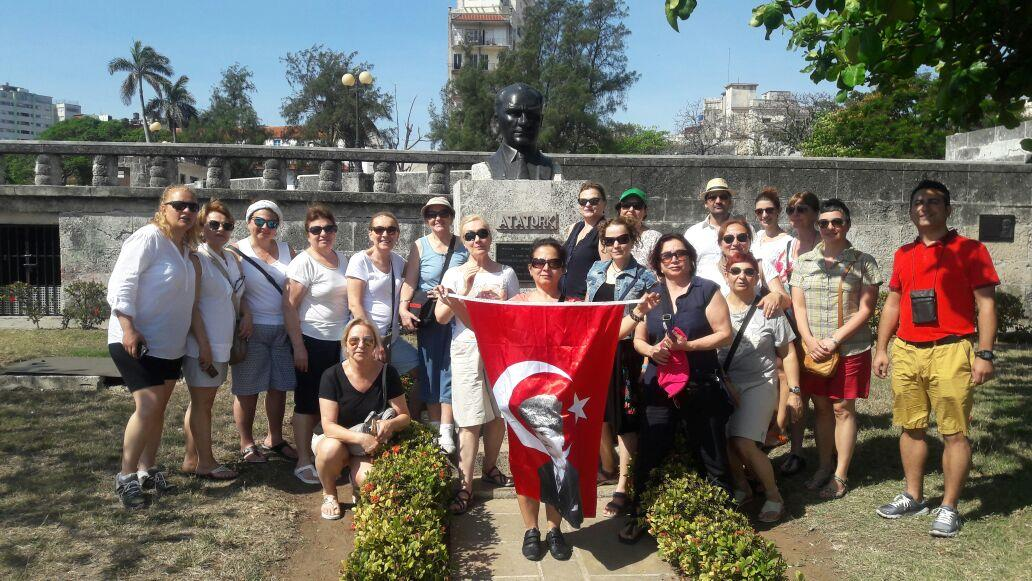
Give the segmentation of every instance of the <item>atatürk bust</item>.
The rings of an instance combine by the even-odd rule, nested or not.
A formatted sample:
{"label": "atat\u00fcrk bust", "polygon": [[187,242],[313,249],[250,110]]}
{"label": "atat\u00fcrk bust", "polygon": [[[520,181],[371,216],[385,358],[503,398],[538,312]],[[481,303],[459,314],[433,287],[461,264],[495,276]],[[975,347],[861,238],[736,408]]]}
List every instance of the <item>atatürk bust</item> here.
{"label": "atat\u00fcrk bust", "polygon": [[[473,179],[509,180],[516,179],[546,180],[561,179],[561,169],[552,159],[541,153],[537,146],[537,138],[541,127],[544,98],[539,91],[524,83],[515,83],[500,90],[496,95],[493,123],[502,141],[497,151],[483,164],[478,164],[473,168]],[[490,176],[484,175],[484,164]]]}

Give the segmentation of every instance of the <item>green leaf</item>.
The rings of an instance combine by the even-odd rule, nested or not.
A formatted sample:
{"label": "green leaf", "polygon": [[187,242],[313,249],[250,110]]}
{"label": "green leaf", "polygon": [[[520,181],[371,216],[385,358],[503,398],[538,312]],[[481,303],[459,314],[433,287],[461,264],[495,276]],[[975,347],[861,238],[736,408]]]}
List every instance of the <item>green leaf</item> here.
{"label": "green leaf", "polygon": [[677,11],[677,16],[682,20],[686,20],[690,17],[694,10],[697,6],[697,0],[683,0],[683,3]]}
{"label": "green leaf", "polygon": [[668,1],[665,6],[665,10],[666,16],[668,23],[674,30],[679,32],[677,13],[673,10],[672,10]]}
{"label": "green leaf", "polygon": [[892,0],[891,5],[888,10],[887,13],[890,22],[901,21],[909,21],[913,19],[915,15],[915,11],[913,3],[911,0]]}
{"label": "green leaf", "polygon": [[847,28],[842,31],[842,45],[846,56],[849,62],[858,62],[861,38],[854,33],[854,29]]}
{"label": "green leaf", "polygon": [[863,63],[859,63],[846,67],[846,68],[839,77],[845,85],[852,88],[863,83],[866,75],[866,68]]}
{"label": "green leaf", "polygon": [[866,28],[861,34],[859,38],[859,56],[865,63],[874,63],[881,59],[883,52],[882,38],[874,28]]}
{"label": "green leaf", "polygon": [[830,7],[830,4],[829,0],[816,0],[815,6],[817,11],[821,13],[827,12]]}
{"label": "green leaf", "polygon": [[666,5],[667,9],[673,11],[677,11],[687,0],[666,0]]}
{"label": "green leaf", "polygon": [[1025,138],[1020,141],[1020,145],[1023,150],[1027,151],[1032,152],[1032,138]]}

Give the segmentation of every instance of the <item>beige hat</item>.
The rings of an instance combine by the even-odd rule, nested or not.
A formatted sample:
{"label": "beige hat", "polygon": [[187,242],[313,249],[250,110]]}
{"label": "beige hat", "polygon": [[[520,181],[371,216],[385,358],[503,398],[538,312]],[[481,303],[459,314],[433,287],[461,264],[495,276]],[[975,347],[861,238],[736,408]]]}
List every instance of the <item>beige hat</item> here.
{"label": "beige hat", "polygon": [[447,207],[454,215],[454,209],[449,199],[445,197],[441,196],[437,196],[430,199],[425,203],[421,210],[421,213],[425,211],[428,207],[437,205]]}
{"label": "beige hat", "polygon": [[721,178],[713,178],[707,182],[705,190],[702,193],[702,197],[705,198],[706,194],[717,191],[725,191],[733,195],[734,192],[730,188],[725,179]]}

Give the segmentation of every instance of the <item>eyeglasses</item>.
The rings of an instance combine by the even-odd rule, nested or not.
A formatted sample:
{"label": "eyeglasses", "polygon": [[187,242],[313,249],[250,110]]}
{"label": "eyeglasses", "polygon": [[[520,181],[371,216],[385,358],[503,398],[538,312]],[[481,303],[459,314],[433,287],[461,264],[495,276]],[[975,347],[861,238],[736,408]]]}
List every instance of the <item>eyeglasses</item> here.
{"label": "eyeglasses", "polygon": [[733,244],[736,240],[741,243],[749,242],[750,238],[749,234],[743,232],[736,235],[727,234],[722,237],[722,241],[727,245]]}
{"label": "eyeglasses", "polygon": [[836,228],[842,228],[846,223],[844,219],[840,218],[834,218],[829,220],[825,219],[821,219],[817,221],[818,226],[822,229],[826,229],[833,225]]}
{"label": "eyeglasses", "polygon": [[772,214],[776,215],[778,213],[778,209],[773,207],[767,208],[756,208],[754,211],[755,215],[760,216],[768,214]]}
{"label": "eyeglasses", "polygon": [[317,236],[321,235],[324,231],[327,234],[335,234],[338,230],[338,226],[335,224],[324,226],[311,226],[306,230],[311,234]]}
{"label": "eyeglasses", "polygon": [[429,210],[431,211],[426,211],[423,215],[425,220],[432,220],[436,218],[442,218],[440,219],[448,218],[452,218],[452,213],[447,210],[435,211]]}
{"label": "eyeglasses", "polygon": [[732,276],[737,276],[743,273],[747,276],[751,277],[756,276],[757,272],[754,268],[750,267],[744,268],[736,267],[732,267],[727,270]]}
{"label": "eyeglasses", "polygon": [[553,259],[533,258],[529,262],[530,266],[538,270],[543,270],[546,265],[553,270],[564,268],[564,264],[562,260],[557,258]]}
{"label": "eyeglasses", "polygon": [[464,241],[471,242],[478,238],[483,239],[489,239],[491,235],[490,231],[486,228],[482,228],[475,231],[471,230],[467,231],[463,234]]}
{"label": "eyeglasses", "polygon": [[721,201],[728,201],[731,199],[731,195],[726,192],[721,192],[719,193],[713,193],[705,195],[705,199],[707,202],[719,199]]}
{"label": "eyeglasses", "polygon": [[801,205],[793,205],[787,206],[786,211],[786,215],[791,215],[797,213],[805,213],[811,209],[808,206],[800,204]]}
{"label": "eyeglasses", "polygon": [[349,337],[347,340],[347,344],[352,347],[357,347],[360,343],[364,346],[369,347],[375,345],[375,339],[370,336],[366,336],[362,337]]}
{"label": "eyeglasses", "polygon": [[280,224],[280,220],[269,220],[264,218],[258,217],[253,217],[252,220],[256,227],[260,229],[264,227],[273,230],[277,229]]}
{"label": "eyeglasses", "polygon": [[625,245],[630,243],[631,238],[629,234],[625,234],[615,237],[601,237],[601,240],[604,247],[608,247],[617,244]]}
{"label": "eyeglasses", "polygon": [[663,264],[667,264],[675,261],[682,261],[690,255],[689,251],[685,249],[680,250],[664,252],[660,254],[660,259]]}
{"label": "eyeglasses", "polygon": [[602,198],[598,197],[592,198],[579,198],[578,203],[580,206],[585,207],[589,205],[596,206],[602,202]]}
{"label": "eyeglasses", "polygon": [[638,201],[631,201],[627,202],[621,202],[616,209],[621,210],[626,209],[639,211],[645,209],[645,203]]}
{"label": "eyeglasses", "polygon": [[165,202],[164,205],[171,206],[176,212],[182,212],[185,210],[189,210],[194,213],[198,212],[200,205],[196,202],[191,202],[175,200],[173,201]]}
{"label": "eyeglasses", "polygon": [[216,232],[220,230],[220,229],[229,232],[234,230],[235,226],[234,222],[222,222],[215,220],[209,220],[206,225],[211,231]]}
{"label": "eyeglasses", "polygon": [[385,233],[389,235],[394,235],[399,233],[400,231],[399,227],[395,226],[372,226],[369,230],[373,232],[379,236]]}

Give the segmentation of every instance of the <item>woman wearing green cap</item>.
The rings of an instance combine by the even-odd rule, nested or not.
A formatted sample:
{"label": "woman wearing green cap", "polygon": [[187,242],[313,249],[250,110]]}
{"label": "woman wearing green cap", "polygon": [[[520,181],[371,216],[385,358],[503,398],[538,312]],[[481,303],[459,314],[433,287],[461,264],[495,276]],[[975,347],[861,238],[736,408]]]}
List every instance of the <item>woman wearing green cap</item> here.
{"label": "woman wearing green cap", "polygon": [[632,249],[631,254],[637,263],[643,265],[648,265],[651,252],[661,235],[659,231],[651,229],[647,229],[644,223],[647,216],[647,197],[645,192],[638,188],[630,188],[622,193],[616,206],[618,215],[635,219],[639,224],[640,233],[637,241]]}

